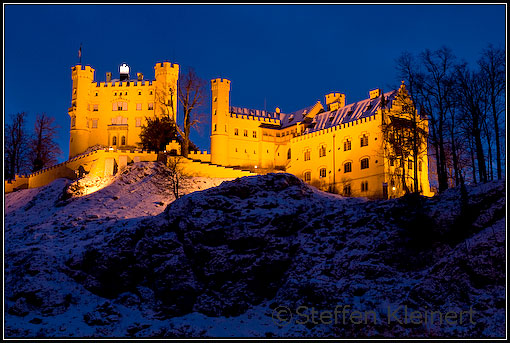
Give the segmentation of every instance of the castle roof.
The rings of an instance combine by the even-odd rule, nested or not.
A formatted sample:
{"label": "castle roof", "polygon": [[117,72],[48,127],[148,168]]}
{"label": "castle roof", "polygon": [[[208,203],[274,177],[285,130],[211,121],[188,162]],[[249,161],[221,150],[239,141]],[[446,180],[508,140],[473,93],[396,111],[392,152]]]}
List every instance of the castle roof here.
{"label": "castle roof", "polygon": [[308,113],[317,105],[315,104],[294,112],[292,112],[287,114],[281,113],[280,116],[281,124],[281,128],[285,128],[293,125],[302,121],[306,115]]}
{"label": "castle roof", "polygon": [[[304,133],[305,134],[314,132],[357,120],[375,115],[380,106],[381,100],[381,96],[373,99],[367,99],[344,106],[336,110],[319,113],[313,119],[311,123],[307,128]],[[387,107],[391,107],[391,103],[395,98],[397,91],[396,90],[384,93],[387,103]]]}
{"label": "castle roof", "polygon": [[258,110],[239,107],[234,106],[230,106],[230,113],[240,115],[248,115],[256,117],[260,117],[276,119],[280,119],[280,116],[276,113],[263,110]]}

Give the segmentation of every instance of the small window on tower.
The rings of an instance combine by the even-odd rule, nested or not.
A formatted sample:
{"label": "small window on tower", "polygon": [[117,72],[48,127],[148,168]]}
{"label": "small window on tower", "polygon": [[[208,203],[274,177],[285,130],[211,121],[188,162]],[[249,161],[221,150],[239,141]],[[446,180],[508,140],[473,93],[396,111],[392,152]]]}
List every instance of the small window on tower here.
{"label": "small window on tower", "polygon": [[92,119],[92,128],[97,128],[98,123],[98,119]]}
{"label": "small window on tower", "polygon": [[93,111],[98,111],[98,104],[94,104],[93,107]]}
{"label": "small window on tower", "polygon": [[136,106],[136,110],[138,111],[142,110],[142,103],[137,103]]}
{"label": "small window on tower", "polygon": [[135,123],[136,127],[141,127],[141,118],[136,118],[135,120],[136,124]]}
{"label": "small window on tower", "polygon": [[153,110],[153,103],[149,103],[148,106],[148,110]]}

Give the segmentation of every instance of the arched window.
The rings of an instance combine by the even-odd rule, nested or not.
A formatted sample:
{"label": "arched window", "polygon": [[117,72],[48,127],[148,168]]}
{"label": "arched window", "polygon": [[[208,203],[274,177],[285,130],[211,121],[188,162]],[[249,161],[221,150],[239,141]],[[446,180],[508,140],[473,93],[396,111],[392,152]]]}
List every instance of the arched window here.
{"label": "arched window", "polygon": [[320,178],[325,178],[326,176],[326,168],[321,168],[319,172],[320,176]]}
{"label": "arched window", "polygon": [[112,145],[117,145],[117,137],[115,136],[113,136],[112,143]]}
{"label": "arched window", "polygon": [[310,182],[311,180],[311,173],[312,172],[308,171],[304,173],[304,181],[306,182]]}
{"label": "arched window", "polygon": [[319,149],[319,157],[322,157],[326,155],[326,147],[325,145],[321,145]]}
{"label": "arched window", "polygon": [[346,162],[344,165],[344,173],[347,173],[352,171],[352,163],[350,162]]}
{"label": "arched window", "polygon": [[289,147],[287,154],[287,159],[291,159],[291,150]]}
{"label": "arched window", "polygon": [[369,160],[368,158],[364,158],[362,159],[361,160],[361,169],[365,169],[369,168]]}
{"label": "arched window", "polygon": [[121,145],[126,145],[126,138],[127,137],[123,136],[121,138]]}

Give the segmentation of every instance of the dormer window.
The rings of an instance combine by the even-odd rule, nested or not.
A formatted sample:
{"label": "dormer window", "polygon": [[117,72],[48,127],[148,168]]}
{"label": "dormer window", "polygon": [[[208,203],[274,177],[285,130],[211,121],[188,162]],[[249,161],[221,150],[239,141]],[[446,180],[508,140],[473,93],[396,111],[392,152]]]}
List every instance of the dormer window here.
{"label": "dormer window", "polygon": [[294,115],[292,115],[290,116],[288,122],[289,120],[289,123],[293,121],[294,119]]}

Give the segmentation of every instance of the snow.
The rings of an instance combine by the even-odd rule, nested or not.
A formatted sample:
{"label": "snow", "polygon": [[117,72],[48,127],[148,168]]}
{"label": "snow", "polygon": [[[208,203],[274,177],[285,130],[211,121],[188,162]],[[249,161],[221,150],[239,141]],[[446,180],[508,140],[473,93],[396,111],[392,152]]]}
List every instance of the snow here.
{"label": "snow", "polygon": [[[5,195],[5,337],[177,337],[421,337],[432,332],[442,337],[503,337],[505,324],[504,294],[505,215],[504,183],[492,183],[469,188],[471,212],[470,231],[451,241],[442,238],[459,220],[459,190],[453,189],[431,199],[420,199],[417,207],[411,198],[377,201],[344,197],[323,192],[308,186],[287,173],[245,177],[237,180],[190,178],[184,182],[183,190],[187,195],[176,201],[169,188],[165,166],[154,162],[142,162],[131,165],[114,177],[101,180],[85,178],[77,182],[60,179],[42,188],[22,190]],[[450,308],[464,309],[470,303],[479,314],[477,327],[433,327],[426,330],[397,325],[352,326],[280,324],[274,322],[273,309],[282,305],[294,310],[301,305],[328,311],[346,303],[358,311],[376,310],[382,317],[389,306],[395,308],[405,302],[416,309],[424,305],[442,310]],[[114,280],[113,294],[107,295],[108,275],[125,275]],[[180,296],[194,301],[191,308],[176,305]],[[140,281],[138,272],[155,278],[152,282]],[[433,226],[422,234],[420,224],[426,221]],[[164,297],[171,293],[170,304]],[[462,297],[468,293],[469,303]]]}

